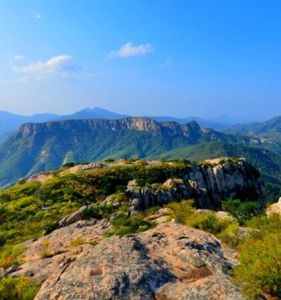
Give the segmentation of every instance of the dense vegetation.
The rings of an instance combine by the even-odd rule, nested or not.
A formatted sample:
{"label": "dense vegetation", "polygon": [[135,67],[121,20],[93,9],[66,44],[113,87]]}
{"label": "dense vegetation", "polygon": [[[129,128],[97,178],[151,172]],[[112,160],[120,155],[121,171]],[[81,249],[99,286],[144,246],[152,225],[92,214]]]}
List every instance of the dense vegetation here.
{"label": "dense vegetation", "polygon": [[39,286],[35,285],[30,279],[26,278],[4,278],[0,279],[0,300],[30,300],[34,299],[34,298],[37,293],[39,289]]}
{"label": "dense vegetation", "polygon": [[281,217],[276,215],[269,218],[264,216],[257,216],[245,224],[254,230],[249,238],[239,245],[238,250],[241,264],[234,270],[234,278],[236,282],[242,286],[246,295],[250,298],[254,299],[260,295],[274,296],[281,300],[281,234],[280,230],[281,226]]}

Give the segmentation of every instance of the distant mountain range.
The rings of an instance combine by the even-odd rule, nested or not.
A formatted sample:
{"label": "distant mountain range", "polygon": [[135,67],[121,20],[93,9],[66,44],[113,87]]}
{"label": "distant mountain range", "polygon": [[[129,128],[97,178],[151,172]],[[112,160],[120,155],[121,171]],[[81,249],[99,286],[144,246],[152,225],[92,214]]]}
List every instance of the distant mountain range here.
{"label": "distant mountain range", "polygon": [[281,117],[276,117],[264,122],[233,125],[219,123],[198,118],[178,118],[167,116],[137,117],[131,117],[113,112],[100,108],[87,108],[71,115],[65,116],[50,114],[43,114],[25,117],[0,111],[0,187],[13,182],[21,178],[39,172],[58,168],[66,162],[76,162],[102,160],[108,158],[136,157],[152,159],[158,158],[195,160],[221,156],[228,156],[245,157],[264,174],[267,184],[267,189],[272,191],[269,193],[278,196],[281,192]]}
{"label": "distant mountain range", "polygon": [[238,124],[227,129],[231,132],[238,132],[244,134],[250,135],[269,136],[276,136],[281,135],[281,116],[277,116],[277,117],[271,119],[264,122],[246,123],[242,124]]}
{"label": "distant mountain range", "polygon": [[136,118],[127,117],[122,119],[109,120],[95,119],[49,121],[44,123],[28,123],[23,125],[0,146],[0,187],[22,178],[41,171],[56,169],[68,162],[84,162],[102,160],[110,158],[128,158],[135,157],[152,159],[159,158],[174,159],[185,158],[191,160],[223,156],[245,157],[253,164],[260,169],[267,178],[270,184],[276,184],[273,188],[278,193],[277,184],[281,186],[281,143],[266,139],[238,134],[227,134],[211,129],[201,128],[197,122],[193,121],[186,124],[181,124],[174,122],[158,122],[149,118],[140,117]]}
{"label": "distant mountain range", "polygon": [[40,122],[44,122],[57,119],[58,116],[53,114],[39,114],[31,116],[23,116],[3,111],[0,111],[0,135],[3,135],[15,130],[16,129],[20,126],[25,123],[33,122],[36,123]]}
{"label": "distant mountain range", "polygon": [[173,122],[169,122],[159,123],[154,120],[146,118],[123,118],[125,119],[111,120],[94,119],[82,120],[64,120],[42,123],[28,123],[22,126],[10,137],[6,141],[0,148],[0,184],[6,184],[19,178],[41,171],[59,168],[63,164],[67,162],[72,162],[100,160],[107,158],[136,157],[154,157],[171,150],[175,148],[214,140],[226,140],[230,142],[236,142],[235,136],[223,134],[211,129],[203,131],[195,121],[184,125]]}
{"label": "distant mountain range", "polygon": [[[10,133],[17,129],[20,126],[26,123],[38,123],[59,120],[67,120],[90,119],[106,119],[111,120],[120,119],[125,117],[129,117],[129,115],[116,113],[102,108],[97,107],[95,108],[87,108],[69,115],[60,115],[45,113],[47,114],[38,114],[30,116],[23,116],[3,111],[0,111],[0,143],[6,136]],[[171,116],[148,116],[151,118],[159,122],[163,122],[172,121],[176,122],[180,124],[184,124],[193,120],[199,123],[201,127],[205,127],[212,128],[218,130],[227,130],[232,123],[225,123],[217,121],[207,120],[201,118],[195,117],[178,118]]]}

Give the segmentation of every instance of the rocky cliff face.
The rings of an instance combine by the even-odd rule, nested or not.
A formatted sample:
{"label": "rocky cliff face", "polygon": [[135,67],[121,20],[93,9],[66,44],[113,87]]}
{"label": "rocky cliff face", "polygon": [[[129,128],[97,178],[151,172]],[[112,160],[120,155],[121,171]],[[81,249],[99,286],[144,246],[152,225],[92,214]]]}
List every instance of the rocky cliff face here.
{"label": "rocky cliff face", "polygon": [[243,159],[238,160],[218,159],[206,161],[204,164],[194,168],[189,174],[189,183],[195,188],[197,196],[199,195],[197,203],[198,207],[206,207],[220,209],[221,207],[221,200],[229,198],[235,199],[235,198],[247,201],[252,201],[259,200],[263,205],[265,201],[263,181],[258,171]]}
{"label": "rocky cliff face", "polygon": [[134,212],[158,205],[163,205],[175,200],[187,199],[194,198],[198,208],[205,208],[219,210],[222,205],[222,200],[230,198],[235,199],[235,198],[247,201],[259,201],[262,207],[265,203],[264,186],[261,177],[258,171],[249,164],[243,159],[238,160],[220,159],[209,160],[202,164],[195,165],[187,170],[180,178],[169,179],[161,185],[153,185],[142,187],[138,186],[137,182],[134,180],[128,183],[127,192],[131,200],[131,211]]}
{"label": "rocky cliff face", "polygon": [[65,131],[72,130],[73,128],[87,130],[99,130],[104,129],[113,131],[126,130],[132,130],[148,132],[155,135],[174,136],[184,136],[196,140],[201,138],[204,133],[198,124],[194,121],[184,125],[181,125],[175,122],[169,122],[159,123],[151,119],[143,117],[133,117],[115,120],[94,119],[88,120],[69,120],[41,123],[28,123],[21,126],[15,137],[17,138],[31,136],[35,134],[45,134],[51,131],[57,130],[58,131],[64,130]]}

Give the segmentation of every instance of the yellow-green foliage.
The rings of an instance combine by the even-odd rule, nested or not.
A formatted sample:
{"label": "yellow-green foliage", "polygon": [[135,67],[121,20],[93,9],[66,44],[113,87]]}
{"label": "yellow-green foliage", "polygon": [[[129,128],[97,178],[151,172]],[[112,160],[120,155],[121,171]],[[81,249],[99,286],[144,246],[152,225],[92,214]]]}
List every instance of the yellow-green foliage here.
{"label": "yellow-green foliage", "polygon": [[75,248],[82,245],[86,243],[86,241],[82,238],[81,237],[76,239],[75,239],[70,242],[69,247],[71,248]]}
{"label": "yellow-green foliage", "polygon": [[49,241],[47,240],[45,240],[41,242],[40,247],[41,248],[40,253],[41,258],[46,258],[51,256],[51,255],[49,251]]}
{"label": "yellow-green foliage", "polygon": [[152,228],[156,225],[154,222],[151,222],[144,220],[144,214],[139,213],[137,214],[129,217],[125,215],[121,214],[118,216],[112,221],[113,229],[112,231],[108,232],[108,236],[112,235],[116,235],[123,236],[127,234],[137,233],[140,232],[145,231]]}
{"label": "yellow-green foliage", "polygon": [[244,239],[243,237],[239,236],[239,225],[235,222],[230,222],[222,231],[217,234],[217,236],[219,239],[230,247],[232,248],[236,248]]}
{"label": "yellow-green foliage", "polygon": [[276,215],[269,218],[264,216],[255,218],[247,223],[248,226],[255,226],[256,231],[243,243],[238,248],[239,251],[240,265],[234,269],[234,276],[235,282],[241,285],[245,293],[250,299],[254,299],[261,295],[275,296],[277,299],[281,299],[281,231],[281,217]]}
{"label": "yellow-green foliage", "polygon": [[1,278],[0,281],[0,300],[30,300],[34,299],[35,296],[39,290],[39,286],[33,283],[30,279],[22,277],[23,278]]}
{"label": "yellow-green foliage", "polygon": [[2,248],[0,254],[0,268],[4,268],[14,265],[20,264],[20,256],[23,252],[23,248],[19,246],[7,245],[3,247]]}
{"label": "yellow-green foliage", "polygon": [[229,218],[218,218],[214,212],[197,212],[192,206],[192,200],[186,200],[188,201],[174,202],[168,205],[171,210],[171,217],[175,219],[177,222],[188,225],[188,226],[210,232],[214,234],[219,234],[226,230],[230,225],[235,223]]}
{"label": "yellow-green foliage", "polygon": [[182,224],[186,224],[187,220],[194,212],[194,208],[192,208],[192,200],[188,200],[184,201],[178,202],[173,202],[168,205],[167,207],[170,208],[170,212],[171,218],[176,219],[174,220]]}

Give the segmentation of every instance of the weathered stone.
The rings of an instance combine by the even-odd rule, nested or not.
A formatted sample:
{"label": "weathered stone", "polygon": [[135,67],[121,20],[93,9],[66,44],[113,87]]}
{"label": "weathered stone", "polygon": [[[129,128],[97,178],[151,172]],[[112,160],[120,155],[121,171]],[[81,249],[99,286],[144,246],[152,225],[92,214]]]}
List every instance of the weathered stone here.
{"label": "weathered stone", "polygon": [[44,282],[35,300],[72,299],[78,300],[93,299],[199,299],[222,300],[243,299],[238,288],[231,283],[229,277],[229,271],[233,266],[234,258],[226,255],[219,241],[211,234],[189,228],[185,226],[173,223],[159,224],[156,228],[140,234],[123,237],[112,237],[102,241],[95,248],[86,248],[83,252],[54,271]]}
{"label": "weathered stone", "polygon": [[277,214],[281,216],[281,197],[280,197],[278,202],[271,205],[267,208],[266,213],[267,216],[270,216],[274,214]]}
{"label": "weathered stone", "polygon": [[58,222],[59,226],[60,227],[67,226],[76,222],[83,219],[83,214],[84,210],[85,212],[86,206],[84,206],[82,207],[73,213],[65,217]]}
{"label": "weathered stone", "polygon": [[42,255],[47,255],[44,253],[48,253],[48,256],[53,256],[59,253],[63,253],[69,250],[72,242],[80,240],[81,242],[86,243],[98,242],[103,239],[106,232],[111,229],[111,225],[109,221],[103,219],[99,221],[93,219],[89,221],[79,221],[75,223],[58,229],[50,233],[50,234],[39,239],[27,247],[23,257],[25,261],[33,260],[42,258]]}
{"label": "weathered stone", "polygon": [[265,204],[264,189],[263,182],[257,170],[242,159],[235,161],[225,159],[221,160],[216,159],[214,160],[208,160],[208,164],[195,165],[187,170],[183,178],[170,178],[157,188],[155,184],[142,187],[138,186],[136,180],[129,181],[127,188],[127,195],[132,199],[139,199],[138,209],[135,205],[134,210],[141,210],[146,209],[152,206],[160,205],[164,205],[172,201],[180,201],[178,200],[194,198],[197,208],[205,208],[209,209],[220,210],[222,205],[221,200],[229,198],[238,198],[244,200],[254,200],[258,201],[263,205]]}

